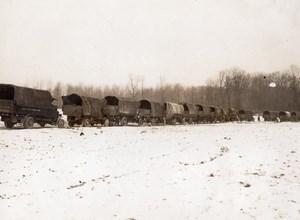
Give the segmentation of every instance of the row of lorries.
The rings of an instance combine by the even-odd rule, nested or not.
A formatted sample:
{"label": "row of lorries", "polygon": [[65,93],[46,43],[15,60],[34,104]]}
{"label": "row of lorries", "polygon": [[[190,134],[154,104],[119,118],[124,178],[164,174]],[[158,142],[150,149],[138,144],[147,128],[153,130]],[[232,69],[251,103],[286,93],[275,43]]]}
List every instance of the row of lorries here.
{"label": "row of lorries", "polygon": [[[224,122],[233,121],[254,121],[253,112],[244,110],[225,109],[218,107],[199,104],[193,104],[184,102],[180,103],[176,103],[166,102],[162,103],[144,99],[137,101],[125,98],[121,98],[116,96],[107,96],[101,99],[83,96],[76,94],[71,94],[66,96],[62,96],[62,108],[63,114],[67,116],[67,123],[71,128],[75,125],[90,126],[97,125],[112,126],[119,125],[124,126],[130,123],[144,124],[146,123],[154,125],[163,124],[171,124],[202,123]],[[64,121],[58,111],[56,106],[52,104],[54,100],[49,91],[39,90],[7,84],[0,84],[0,113],[1,119],[7,128],[12,128],[15,124],[20,123],[26,128],[32,128],[36,123],[43,127],[47,124],[58,125],[58,127],[64,127]],[[262,115],[265,121],[279,120],[284,121],[292,120],[296,121],[300,120],[300,113],[296,112],[281,112],[265,111]]]}

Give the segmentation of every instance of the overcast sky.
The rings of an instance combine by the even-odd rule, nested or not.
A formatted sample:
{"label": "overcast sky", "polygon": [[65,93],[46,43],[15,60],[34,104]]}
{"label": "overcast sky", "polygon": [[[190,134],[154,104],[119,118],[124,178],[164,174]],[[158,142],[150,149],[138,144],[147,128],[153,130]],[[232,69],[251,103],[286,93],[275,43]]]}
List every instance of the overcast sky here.
{"label": "overcast sky", "polygon": [[270,72],[287,68],[291,64],[300,65],[300,0],[214,0],[102,0],[0,0],[0,82],[22,84],[32,81],[46,80],[59,81],[76,84],[80,82],[85,84],[104,85],[123,84],[127,83],[129,73],[145,75],[145,84],[151,86],[156,84],[162,75],[170,83],[180,82],[184,85],[204,85],[207,79],[217,75],[220,70],[234,66],[238,66],[250,72],[259,71]]}

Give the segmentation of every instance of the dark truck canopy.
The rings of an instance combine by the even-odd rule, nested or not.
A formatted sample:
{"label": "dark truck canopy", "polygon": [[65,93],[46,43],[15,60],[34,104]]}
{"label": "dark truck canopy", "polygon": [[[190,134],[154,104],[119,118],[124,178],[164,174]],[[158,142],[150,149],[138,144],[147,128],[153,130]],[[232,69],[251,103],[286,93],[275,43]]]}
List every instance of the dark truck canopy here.
{"label": "dark truck canopy", "polygon": [[281,116],[291,117],[291,113],[287,111],[280,111],[278,115]]}
{"label": "dark truck canopy", "polygon": [[281,119],[279,120],[286,121],[290,120],[291,116],[291,113],[287,111],[280,111],[278,115],[278,117]]}
{"label": "dark truck canopy", "polygon": [[16,105],[19,106],[25,107],[40,108],[45,108],[54,107],[51,103],[54,99],[49,91],[43,90],[34,89],[30,88],[17,86],[9,84],[0,84],[0,99],[9,100],[14,100]]}
{"label": "dark truck canopy", "polygon": [[240,118],[240,119],[244,120],[242,119],[253,120],[253,113],[251,111],[243,110],[244,109],[238,111],[238,115]]}
{"label": "dark truck canopy", "polygon": [[291,117],[295,117],[298,116],[299,117],[300,116],[300,112],[296,111],[292,111],[294,112],[291,112]]}
{"label": "dark truck canopy", "polygon": [[70,105],[81,106],[82,108],[82,115],[85,116],[89,116],[98,118],[102,117],[102,108],[104,104],[104,101],[100,99],[91,97],[82,96],[73,93],[73,94],[68,95],[66,96],[62,96],[63,104],[64,105]]}
{"label": "dark truck canopy", "polygon": [[150,116],[155,117],[163,117],[164,115],[164,104],[162,103],[154,102],[144,99],[139,101],[139,108],[142,109],[150,110]]}
{"label": "dark truck canopy", "polygon": [[269,111],[267,110],[263,112],[263,115],[274,115],[275,116],[276,115],[277,117],[278,113],[277,111]]}
{"label": "dark truck canopy", "polygon": [[268,110],[263,112],[263,117],[268,120],[270,119],[275,120],[277,118],[278,114],[278,112],[276,111],[270,111]]}
{"label": "dark truck canopy", "polygon": [[291,112],[291,118],[292,120],[296,120],[300,119],[300,112],[296,111],[292,111],[294,112]]}
{"label": "dark truck canopy", "polygon": [[131,115],[135,115],[137,112],[139,104],[139,102],[132,100],[128,98],[124,98],[113,96],[107,96],[105,97],[106,103],[106,105],[113,106],[118,106],[118,111],[120,114]]}

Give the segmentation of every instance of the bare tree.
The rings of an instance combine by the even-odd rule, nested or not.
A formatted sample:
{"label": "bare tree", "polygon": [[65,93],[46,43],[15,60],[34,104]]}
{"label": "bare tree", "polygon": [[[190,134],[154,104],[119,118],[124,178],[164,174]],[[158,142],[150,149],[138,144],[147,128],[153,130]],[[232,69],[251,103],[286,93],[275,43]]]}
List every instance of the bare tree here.
{"label": "bare tree", "polygon": [[145,79],[144,75],[140,75],[140,79],[141,91],[141,96],[143,100],[144,98],[144,88],[145,90],[144,85]]}
{"label": "bare tree", "polygon": [[162,75],[160,78],[159,84],[159,88],[160,98],[161,102],[165,102],[165,93],[166,87],[165,89],[166,85],[166,81],[164,77]]}
{"label": "bare tree", "polygon": [[294,65],[291,65],[288,70],[288,73],[290,77],[290,89],[292,93],[292,98],[294,102],[293,108],[296,110],[299,110],[299,99],[300,75],[300,68]]}
{"label": "bare tree", "polygon": [[52,93],[53,97],[57,100],[57,105],[60,109],[62,106],[62,101],[61,97],[63,88],[62,89],[62,84],[61,82],[57,82],[53,90],[52,89]]}
{"label": "bare tree", "polygon": [[140,80],[140,76],[138,75],[129,74],[129,89],[132,99],[135,99],[137,94],[138,87]]}
{"label": "bare tree", "polygon": [[174,99],[172,99],[178,103],[181,101],[181,98],[184,93],[184,89],[182,85],[178,83],[177,83],[173,86],[172,90],[174,91],[172,92]]}
{"label": "bare tree", "polygon": [[220,100],[219,102],[221,106],[224,106],[225,104],[224,100],[225,96],[224,97],[225,93],[224,94],[225,90],[225,84],[226,72],[224,71],[220,71],[218,76],[218,80],[219,94],[218,92],[219,96],[219,100]]}
{"label": "bare tree", "polygon": [[232,89],[233,85],[232,80],[232,76],[230,74],[229,70],[225,70],[224,73],[225,75],[224,86],[226,93],[227,99],[227,103],[229,108],[232,108],[231,98],[232,94]]}

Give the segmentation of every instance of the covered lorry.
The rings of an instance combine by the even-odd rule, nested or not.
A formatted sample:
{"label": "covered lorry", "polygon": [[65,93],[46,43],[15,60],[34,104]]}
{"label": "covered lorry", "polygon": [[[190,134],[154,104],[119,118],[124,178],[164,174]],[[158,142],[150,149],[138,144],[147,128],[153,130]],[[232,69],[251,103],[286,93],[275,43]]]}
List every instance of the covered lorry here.
{"label": "covered lorry", "polygon": [[238,119],[241,121],[254,121],[253,112],[245,110],[239,110],[238,113]]}
{"label": "covered lorry", "polygon": [[144,99],[139,101],[138,116],[139,124],[145,123],[149,123],[149,122],[153,125],[158,123],[162,123],[163,121],[165,112],[164,105],[163,103],[155,102],[148,100]]}
{"label": "covered lorry", "polygon": [[278,112],[276,111],[270,111],[266,110],[268,111],[264,111],[262,117],[263,115],[264,121],[276,121],[278,116]]}
{"label": "covered lorry", "polygon": [[291,121],[295,122],[300,121],[300,112],[296,111],[292,111],[294,112],[291,112]]}
{"label": "covered lorry", "polygon": [[95,124],[99,124],[103,123],[103,118],[102,109],[104,105],[104,101],[105,100],[96,98],[83,96],[76,94],[71,94],[66,96],[62,96],[63,104],[62,110],[63,110],[64,115],[67,115],[67,120],[70,127],[74,127],[74,124],[86,126],[92,126]]}
{"label": "covered lorry", "polygon": [[183,105],[178,104],[176,103],[166,102],[165,104],[164,102],[165,110],[165,123],[170,124],[176,124],[177,122],[182,123],[186,122],[185,121],[184,114],[184,109]]}
{"label": "covered lorry", "polygon": [[189,123],[198,122],[198,109],[200,109],[196,106],[198,105],[187,103],[180,103],[184,108],[184,115],[185,121]]}
{"label": "covered lorry", "polygon": [[0,113],[1,119],[4,123],[7,128],[11,128],[17,123],[21,123],[24,128],[32,128],[36,122],[43,128],[46,124],[57,125],[60,127],[64,127],[64,122],[61,118],[56,106],[51,103],[55,100],[51,95],[50,92],[45,90],[41,90],[18,86],[10,84],[0,84]]}
{"label": "covered lorry", "polygon": [[123,98],[115,96],[107,96],[103,99],[105,99],[105,103],[103,109],[104,120],[104,124],[105,126],[112,125],[119,125],[123,126],[127,125],[128,122],[133,122],[137,121],[137,115],[139,106],[139,102],[127,98]]}
{"label": "covered lorry", "polygon": [[225,113],[223,109],[219,107],[214,106],[210,106],[212,121],[217,122],[224,122],[225,120]]}
{"label": "covered lorry", "polygon": [[237,121],[238,119],[238,113],[235,109],[229,108],[228,108],[225,113],[225,121],[228,122]]}
{"label": "covered lorry", "polygon": [[281,122],[290,121],[291,121],[291,113],[288,111],[280,111],[278,115],[279,118]]}
{"label": "covered lorry", "polygon": [[206,123],[210,121],[211,121],[211,110],[209,106],[201,104],[196,104],[196,105],[198,112],[198,123]]}

